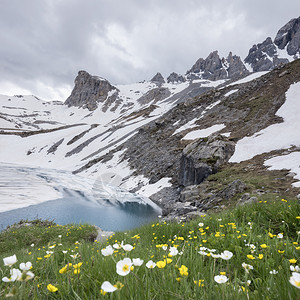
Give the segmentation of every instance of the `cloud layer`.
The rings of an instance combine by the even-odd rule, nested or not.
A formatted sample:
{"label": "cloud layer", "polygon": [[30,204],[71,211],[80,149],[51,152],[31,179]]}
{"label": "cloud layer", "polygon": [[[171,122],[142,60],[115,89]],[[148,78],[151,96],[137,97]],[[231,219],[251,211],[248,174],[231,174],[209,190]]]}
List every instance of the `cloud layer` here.
{"label": "cloud layer", "polygon": [[133,0],[85,0],[2,0],[0,14],[0,94],[30,93],[49,99],[65,100],[73,86],[73,81],[79,70],[84,69],[91,73],[106,78],[113,84],[129,83],[149,79],[159,70],[166,77],[172,72],[185,73],[199,57],[206,57],[211,51],[216,50],[224,57],[230,51],[244,58],[253,44],[261,42],[268,36],[274,37],[277,31],[292,18],[299,17],[294,13],[300,11],[300,2],[292,0],[274,4],[274,1],[215,0],[211,1],[193,0],[151,0],[147,1]]}

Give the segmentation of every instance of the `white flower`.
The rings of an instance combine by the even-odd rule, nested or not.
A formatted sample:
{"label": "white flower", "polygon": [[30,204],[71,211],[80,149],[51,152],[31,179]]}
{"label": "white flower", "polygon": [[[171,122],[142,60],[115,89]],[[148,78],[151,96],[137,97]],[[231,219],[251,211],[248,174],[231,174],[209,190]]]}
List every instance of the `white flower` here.
{"label": "white flower", "polygon": [[117,243],[116,242],[113,246],[114,249],[120,249],[121,247],[121,245]]}
{"label": "white flower", "polygon": [[208,248],[206,249],[210,252],[216,252],[218,250],[214,249],[210,249]]}
{"label": "white flower", "polygon": [[299,266],[295,266],[295,267],[291,265],[290,266],[290,270],[294,272],[300,272],[300,270]]}
{"label": "white flower", "polygon": [[47,254],[53,254],[53,251],[46,251]]}
{"label": "white flower", "polygon": [[150,269],[152,269],[156,267],[156,263],[151,260],[150,260],[146,263],[146,267]]}
{"label": "white flower", "polygon": [[136,259],[132,259],[132,261],[134,266],[141,266],[142,265],[144,261],[139,258],[134,258]]}
{"label": "white flower", "polygon": [[281,233],[280,232],[277,236],[277,238],[283,239],[281,238],[283,238],[283,234]]}
{"label": "white flower", "polygon": [[113,286],[110,282],[106,281],[104,281],[101,286],[101,288],[104,292],[111,293],[117,290],[117,288]]}
{"label": "white flower", "polygon": [[218,254],[211,253],[211,257],[216,258],[220,258],[221,256],[222,255]]}
{"label": "white flower", "polygon": [[250,272],[248,271],[253,269],[253,266],[245,263],[243,261],[242,266],[245,270],[248,274]]}
{"label": "white flower", "polygon": [[199,249],[200,251],[204,251],[208,249],[205,247],[200,247]]}
{"label": "white flower", "polygon": [[69,256],[72,257],[74,259],[76,259],[79,255],[79,253],[75,253],[77,254],[71,255]]}
{"label": "white flower", "polygon": [[207,254],[207,252],[203,251],[198,251],[199,254],[206,256]]}
{"label": "white flower", "polygon": [[19,266],[20,269],[24,271],[27,271],[31,269],[32,265],[32,263],[30,262],[26,262],[28,263],[21,263]]}
{"label": "white flower", "polygon": [[66,250],[62,250],[62,251],[65,255],[68,251]]}
{"label": "white flower", "polygon": [[34,243],[33,244],[32,242],[31,247],[34,247]]}
{"label": "white flower", "polygon": [[228,277],[224,275],[216,275],[215,277],[214,275],[214,279],[217,283],[221,284],[219,283],[226,283],[228,281]]}
{"label": "white flower", "polygon": [[134,247],[132,245],[128,244],[124,245],[122,245],[122,248],[126,251],[131,251]]}
{"label": "white flower", "polygon": [[278,271],[274,270],[273,270],[268,273],[273,274],[274,274],[274,275],[278,273]]}
{"label": "white flower", "polygon": [[105,256],[109,256],[113,254],[114,252],[114,250],[111,245],[108,245],[106,248],[102,249],[101,250],[102,255]]}
{"label": "white flower", "polygon": [[165,252],[166,251],[168,247],[168,246],[163,245],[162,248]]}
{"label": "white flower", "polygon": [[116,271],[119,275],[124,276],[128,275],[130,273],[131,265],[132,267],[132,262],[130,258],[124,258],[124,259],[117,262],[116,267]]}
{"label": "white flower", "polygon": [[5,282],[12,282],[16,281],[16,280],[21,278],[22,274],[20,270],[19,269],[15,269],[15,268],[11,270],[10,269],[10,273],[11,277],[10,278],[6,277],[2,278],[2,281]]}
{"label": "white flower", "polygon": [[231,259],[231,258],[233,255],[233,253],[229,251],[225,250],[225,251],[221,253],[220,257],[225,260],[227,260]]}
{"label": "white flower", "polygon": [[54,245],[47,247],[50,249],[52,249],[56,247],[55,243]]}
{"label": "white flower", "polygon": [[219,217],[218,221],[222,221],[221,217],[220,219]]}
{"label": "white flower", "polygon": [[249,245],[252,250],[255,250],[256,248],[257,247],[253,244],[251,244]]}
{"label": "white flower", "polygon": [[247,280],[247,285],[250,286],[251,282],[251,280]]}
{"label": "white flower", "polygon": [[178,251],[176,247],[170,247],[169,251],[171,251],[169,253],[170,255],[175,256],[178,254]]}
{"label": "white flower", "polygon": [[62,235],[58,235],[59,238],[62,238]]}
{"label": "white flower", "polygon": [[7,266],[11,266],[17,262],[17,260],[16,255],[14,255],[9,257],[3,258],[4,265]]}
{"label": "white flower", "polygon": [[300,289],[300,273],[296,272],[292,272],[292,275],[289,280],[292,285],[293,285],[299,289]]}
{"label": "white flower", "polygon": [[204,225],[205,224],[200,222],[198,225],[199,227],[203,227]]}

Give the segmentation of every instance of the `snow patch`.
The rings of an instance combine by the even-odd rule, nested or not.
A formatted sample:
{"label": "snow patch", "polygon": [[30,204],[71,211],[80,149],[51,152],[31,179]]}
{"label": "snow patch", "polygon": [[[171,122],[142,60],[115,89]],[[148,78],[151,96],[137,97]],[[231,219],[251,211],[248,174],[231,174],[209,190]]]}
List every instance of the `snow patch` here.
{"label": "snow patch", "polygon": [[185,135],[182,139],[183,140],[192,140],[200,138],[203,138],[208,136],[226,127],[225,126],[224,124],[217,124],[215,125],[214,125],[205,129],[195,130],[192,131]]}
{"label": "snow patch", "polygon": [[229,162],[239,162],[250,159],[256,155],[278,149],[283,149],[288,148],[293,145],[300,146],[300,108],[299,104],[300,94],[300,82],[292,84],[286,94],[286,101],[277,112],[277,115],[284,119],[284,123],[274,124],[256,133],[252,136],[243,138],[237,142],[235,149],[234,155],[230,158]]}
{"label": "snow patch", "polygon": [[289,170],[293,173],[295,173],[294,179],[299,180],[291,185],[295,187],[300,187],[300,152],[292,152],[292,153],[285,155],[277,156],[273,158],[269,159],[264,162],[265,167],[267,165],[269,170],[281,170],[285,169]]}

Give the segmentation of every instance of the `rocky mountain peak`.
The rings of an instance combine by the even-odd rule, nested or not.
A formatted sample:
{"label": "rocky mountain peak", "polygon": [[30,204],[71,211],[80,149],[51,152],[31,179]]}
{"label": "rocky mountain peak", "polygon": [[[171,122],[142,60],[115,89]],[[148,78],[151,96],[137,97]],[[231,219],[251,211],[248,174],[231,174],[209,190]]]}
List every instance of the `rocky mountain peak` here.
{"label": "rocky mountain peak", "polygon": [[236,76],[246,75],[249,73],[241,60],[239,56],[234,55],[230,52],[227,58],[220,58],[218,51],[212,51],[206,59],[200,58],[196,62],[188,72],[187,70],[187,78],[192,80],[195,79],[201,79],[218,80],[223,79],[232,78]]}
{"label": "rocky mountain peak", "polygon": [[158,72],[150,81],[154,83],[161,84],[165,83],[164,77],[163,77],[161,73]]}
{"label": "rocky mountain peak", "polygon": [[87,108],[90,110],[94,110],[98,107],[98,103],[106,101],[109,98],[116,97],[118,89],[112,85],[107,80],[97,76],[91,76],[88,72],[81,70],[78,74],[74,81],[75,85],[70,96],[69,96],[65,102],[66,105]]}
{"label": "rocky mountain peak", "polygon": [[167,78],[167,83],[180,83],[186,81],[184,77],[183,76],[178,74],[174,72],[172,72]]}
{"label": "rocky mountain peak", "polygon": [[300,55],[300,17],[296,18],[295,18],[290,21],[279,30],[275,38],[274,42],[278,47],[280,49],[284,49],[287,45],[287,51],[289,55]]}

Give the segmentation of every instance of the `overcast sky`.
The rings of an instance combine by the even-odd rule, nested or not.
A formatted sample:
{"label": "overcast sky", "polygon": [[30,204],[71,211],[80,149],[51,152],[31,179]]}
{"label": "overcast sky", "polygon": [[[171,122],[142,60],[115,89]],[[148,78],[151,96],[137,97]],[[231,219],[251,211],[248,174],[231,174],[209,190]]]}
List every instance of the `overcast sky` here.
{"label": "overcast sky", "polygon": [[1,0],[0,15],[0,94],[33,94],[47,100],[65,100],[72,90],[74,80],[79,70],[84,70],[107,79],[113,84],[131,83],[151,79],[159,70],[166,78],[172,71],[183,74],[201,57],[206,58],[211,51],[218,50],[221,56],[227,56],[230,51],[244,59],[253,44],[262,42],[268,36],[274,38],[278,30],[291,19],[299,16],[300,8],[300,0],[273,1],[269,0],[145,0]]}

